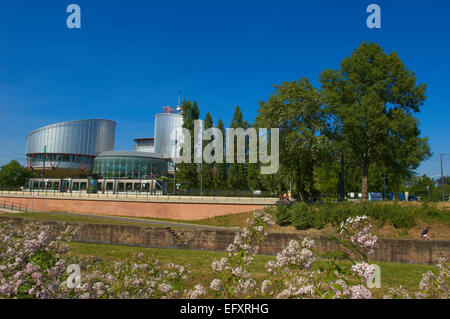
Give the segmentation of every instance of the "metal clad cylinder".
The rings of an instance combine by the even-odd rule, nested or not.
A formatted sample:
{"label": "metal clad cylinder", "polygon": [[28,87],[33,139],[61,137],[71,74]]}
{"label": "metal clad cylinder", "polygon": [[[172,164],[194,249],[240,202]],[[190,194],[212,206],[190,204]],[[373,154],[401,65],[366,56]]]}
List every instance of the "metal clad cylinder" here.
{"label": "metal clad cylinder", "polygon": [[69,154],[90,155],[94,156],[105,151],[110,151],[114,149],[116,122],[110,120],[98,119],[90,119],[86,120],[63,122],[50,125],[34,130],[27,135],[26,144],[26,154],[39,154],[44,152],[45,145],[47,153],[62,154]]}

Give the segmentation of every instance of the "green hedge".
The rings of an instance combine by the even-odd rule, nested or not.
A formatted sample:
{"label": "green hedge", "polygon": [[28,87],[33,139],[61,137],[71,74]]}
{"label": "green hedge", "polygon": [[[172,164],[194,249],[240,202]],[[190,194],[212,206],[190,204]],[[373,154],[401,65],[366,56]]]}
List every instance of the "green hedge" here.
{"label": "green hedge", "polygon": [[288,225],[292,225],[301,230],[313,228],[320,229],[329,224],[337,225],[344,221],[349,217],[352,217],[365,215],[376,221],[379,226],[389,223],[398,229],[409,229],[417,224],[418,219],[424,220],[429,222],[434,221],[450,225],[450,211],[438,209],[425,203],[420,205],[401,205],[398,203],[380,203],[368,202],[353,203],[349,202],[316,204],[307,204],[300,202],[289,206],[285,205],[279,205],[274,212],[274,217],[277,224],[283,226]]}

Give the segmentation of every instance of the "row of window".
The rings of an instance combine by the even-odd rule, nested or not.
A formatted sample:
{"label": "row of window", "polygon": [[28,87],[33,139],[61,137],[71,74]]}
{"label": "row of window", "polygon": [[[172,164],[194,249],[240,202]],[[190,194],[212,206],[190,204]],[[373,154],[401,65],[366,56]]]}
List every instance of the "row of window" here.
{"label": "row of window", "polygon": [[[46,154],[45,159],[48,162],[65,162],[80,163],[85,164],[92,160],[92,157],[90,156],[67,155],[50,154]],[[37,155],[32,155],[30,158],[32,162],[32,163],[39,162],[43,162],[44,160],[44,155],[42,154],[35,154]]]}
{"label": "row of window", "polygon": [[147,158],[129,158],[109,157],[107,158],[96,158],[94,164],[94,173],[105,178],[128,178],[139,179],[151,177],[167,176],[167,162],[161,159]]}

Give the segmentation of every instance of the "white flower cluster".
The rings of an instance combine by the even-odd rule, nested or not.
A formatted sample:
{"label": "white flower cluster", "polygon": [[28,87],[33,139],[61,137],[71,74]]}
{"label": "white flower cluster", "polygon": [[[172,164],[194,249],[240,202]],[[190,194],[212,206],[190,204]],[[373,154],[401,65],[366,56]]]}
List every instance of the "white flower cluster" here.
{"label": "white flower cluster", "polygon": [[437,266],[439,272],[437,276],[431,271],[426,272],[423,276],[419,286],[420,291],[415,294],[416,298],[421,299],[427,298],[440,299],[449,299],[450,271],[450,264],[445,258],[441,257]]}
{"label": "white flower cluster", "polygon": [[286,248],[276,255],[276,262],[270,261],[266,264],[267,271],[272,274],[276,275],[281,273],[288,276],[292,275],[294,271],[300,269],[302,270],[311,268],[312,264],[316,259],[315,255],[310,249],[314,242],[315,241],[304,238],[301,243],[295,240],[291,240]]}
{"label": "white flower cluster", "polygon": [[189,299],[198,299],[198,298],[203,296],[206,294],[206,290],[202,285],[198,284],[196,285],[195,285],[194,289],[185,291],[185,297]]}
{"label": "white flower cluster", "polygon": [[340,228],[340,234],[349,234],[350,238],[353,243],[357,243],[360,247],[367,251],[368,254],[373,254],[378,245],[378,240],[377,236],[372,234],[372,226],[369,221],[367,216],[358,216],[354,218],[349,217],[346,221],[341,223]]}
{"label": "white flower cluster", "polygon": [[352,268],[351,268],[354,274],[361,277],[366,281],[374,275],[375,271],[375,269],[373,265],[369,265],[369,264],[365,262],[361,262],[352,266]]}
{"label": "white flower cluster", "polygon": [[228,258],[214,259],[211,265],[213,272],[223,279],[215,278],[210,284],[210,289],[221,296],[234,297],[234,296],[241,297],[254,294],[256,290],[256,281],[252,278],[251,273],[247,270],[254,258],[254,256],[259,250],[259,243],[267,234],[268,229],[274,222],[271,215],[261,210],[254,210],[253,218],[249,218],[246,222],[246,227],[237,233],[232,243],[227,246]]}

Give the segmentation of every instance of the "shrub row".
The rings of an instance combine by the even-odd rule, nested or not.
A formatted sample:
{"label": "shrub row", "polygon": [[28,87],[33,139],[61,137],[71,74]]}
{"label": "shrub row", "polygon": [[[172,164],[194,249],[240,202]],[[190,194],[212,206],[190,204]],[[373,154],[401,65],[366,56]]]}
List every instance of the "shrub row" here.
{"label": "shrub row", "polygon": [[308,204],[301,202],[291,205],[278,205],[273,214],[277,224],[281,226],[292,225],[301,230],[304,230],[312,228],[321,229],[329,223],[335,225],[339,224],[344,221],[349,217],[352,217],[365,215],[378,222],[379,226],[381,226],[388,222],[398,229],[409,229],[417,224],[417,219],[421,219],[427,221],[436,221],[450,225],[450,211],[441,210],[429,205],[425,203],[420,205],[402,205],[398,203],[386,203],[366,202],[354,203],[348,202],[334,203]]}

